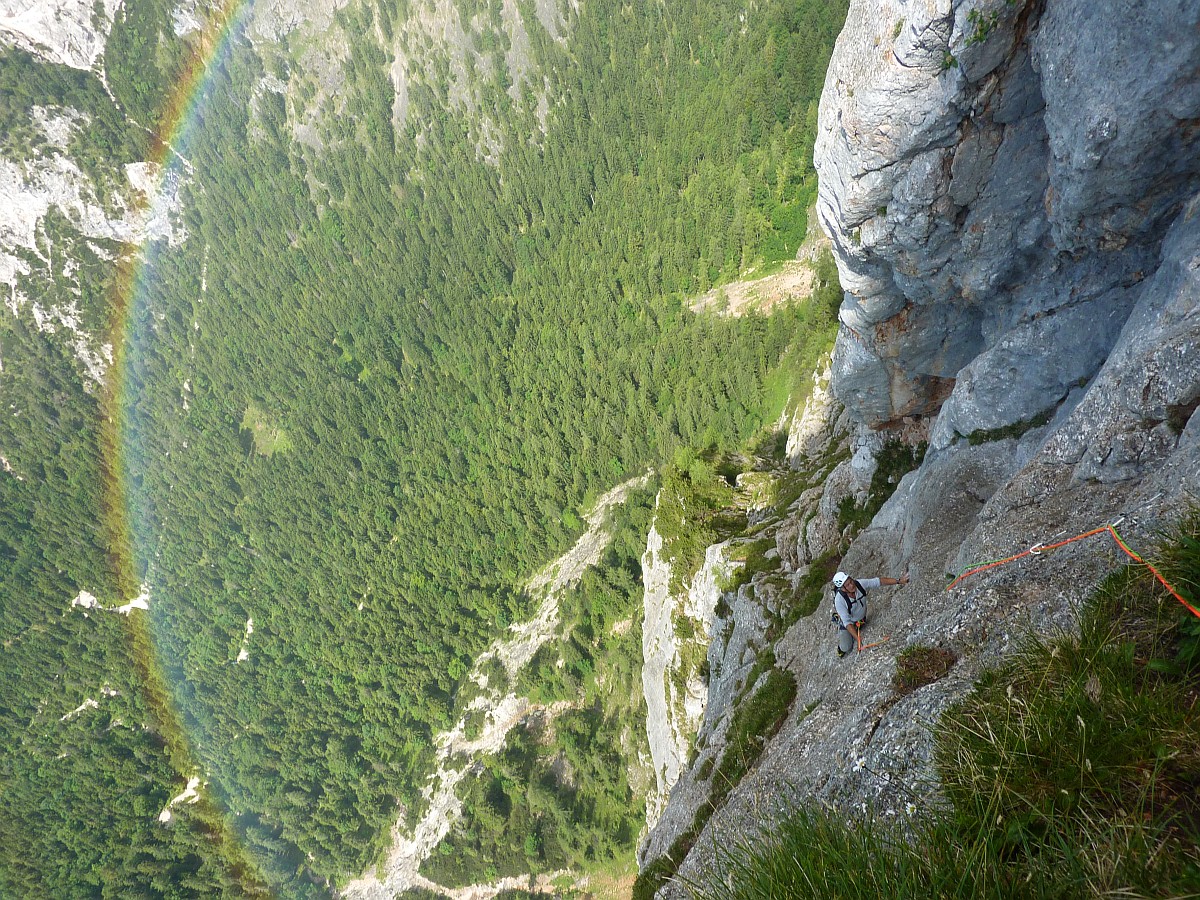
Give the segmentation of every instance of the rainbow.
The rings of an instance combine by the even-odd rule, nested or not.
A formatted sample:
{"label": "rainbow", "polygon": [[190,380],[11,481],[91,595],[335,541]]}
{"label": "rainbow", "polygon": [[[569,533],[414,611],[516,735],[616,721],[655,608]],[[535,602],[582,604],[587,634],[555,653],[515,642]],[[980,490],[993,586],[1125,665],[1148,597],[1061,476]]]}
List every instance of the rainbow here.
{"label": "rainbow", "polygon": [[[132,246],[120,259],[113,291],[108,335],[113,351],[112,363],[101,392],[101,462],[104,481],[106,538],[121,595],[134,597],[139,591],[125,463],[128,436],[124,411],[133,342],[133,312],[144,298],[149,248]],[[147,199],[140,212],[156,203],[170,174],[190,165],[182,154],[216,63],[227,54],[233,35],[239,31],[250,9],[249,0],[226,0],[213,13],[197,37],[192,39],[193,52],[188,56],[173,90],[164,100],[158,128],[154,131],[149,162],[155,165],[158,175],[152,196]]]}
{"label": "rainbow", "polygon": [[[134,311],[144,302],[150,247],[134,245],[120,256],[112,294],[107,332],[113,351],[112,363],[99,393],[100,418],[99,437],[100,472],[103,486],[102,533],[119,596],[131,599],[141,592],[137,549],[127,465],[133,442],[125,416],[129,378],[134,359]],[[163,102],[148,161],[155,164],[158,173],[153,192],[140,211],[145,211],[161,197],[166,179],[181,168],[191,169],[184,152],[213,72],[220,61],[227,56],[234,36],[242,29],[251,7],[250,0],[226,0],[211,12],[206,25],[190,41],[191,49],[173,89]],[[197,768],[155,651],[148,615],[128,617],[132,656],[172,768],[184,782]],[[226,815],[213,798],[202,791],[197,814],[216,842],[219,857],[250,895],[265,895],[269,889],[247,850],[240,843]]]}
{"label": "rainbow", "polygon": [[156,134],[158,138],[153,149],[151,161],[160,164],[164,175],[168,168],[167,164],[176,147],[185,146],[190,127],[195,123],[195,114],[215,63],[227,54],[233,36],[244,25],[251,7],[251,0],[225,0],[212,13],[207,23],[193,40],[193,51],[187,58],[174,88],[164,101]]}
{"label": "rainbow", "polygon": [[[167,178],[182,166],[191,167],[183,155],[208,83],[217,62],[227,55],[233,37],[245,22],[251,7],[251,0],[224,0],[212,13],[206,24],[192,41],[192,51],[187,57],[174,88],[164,100],[159,120],[153,134],[149,162],[155,165],[158,174],[153,192],[140,211],[151,207],[161,195]],[[120,489],[120,496],[110,496],[113,508],[122,510],[122,518],[128,519],[126,498],[120,474],[120,439],[125,431],[121,406],[130,360],[126,357],[131,343],[131,316],[143,287],[148,256],[141,247],[133,247],[121,259],[114,289],[113,309],[108,328],[113,356],[102,401],[104,421],[112,424],[112,445],[102,447],[113,489]],[[121,584],[123,591],[132,585]]]}

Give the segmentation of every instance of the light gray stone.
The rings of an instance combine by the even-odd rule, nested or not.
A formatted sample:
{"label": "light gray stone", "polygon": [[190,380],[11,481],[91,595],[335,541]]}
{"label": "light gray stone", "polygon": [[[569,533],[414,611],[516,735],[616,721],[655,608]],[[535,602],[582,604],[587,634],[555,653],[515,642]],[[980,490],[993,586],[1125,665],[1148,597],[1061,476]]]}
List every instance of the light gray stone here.
{"label": "light gray stone", "polygon": [[841,543],[842,532],[837,524],[836,513],[832,516],[826,515],[815,515],[808,523],[804,530],[803,551],[802,560],[807,564],[832,551]]}
{"label": "light gray stone", "polygon": [[[936,0],[914,3],[854,0],[822,94],[816,162],[821,179],[818,218],[829,233],[847,294],[833,360],[833,390],[854,422],[850,447],[863,453],[832,471],[819,496],[804,496],[775,534],[781,558],[799,575],[817,547],[837,547],[836,510],[840,497],[859,497],[881,430],[913,437],[912,415],[938,416],[923,465],[905,476],[869,528],[848,547],[841,566],[862,575],[910,573],[911,585],[872,591],[869,633],[891,639],[868,653],[837,660],[826,608],[798,621],[775,645],[776,658],[797,675],[798,696],[782,729],[702,832],[680,869],[680,878],[707,884],[721,868],[718,848],[750,842],[801,803],[902,818],[915,792],[937,801],[930,725],[988,668],[1004,660],[1032,632],[1043,636],[1075,630],[1078,606],[1118,560],[1106,532],[972,576],[947,591],[951,579],[976,564],[1117,522],[1134,548],[1149,549],[1200,496],[1200,102],[1200,5],[1174,0],[1097,4],[1076,0]],[[897,653],[914,644],[952,648],[960,660],[945,679],[896,701],[889,688]],[[694,768],[679,779],[689,793],[676,810],[674,796],[650,844],[664,852],[707,796]],[[1042,410],[1052,413],[1048,423],[1011,438],[971,445],[960,436],[1027,421]],[[759,645],[739,636],[736,657],[710,650],[712,665],[750,666]],[[659,896],[687,897],[677,883]],[[696,761],[717,758],[710,745]]]}
{"label": "light gray stone", "polygon": [[[1001,0],[925,4],[854,4],[827,74],[815,160],[820,177],[819,219],[829,231],[848,295],[834,359],[834,390],[857,419],[879,428],[905,415],[936,413],[961,374],[969,381],[954,401],[954,423],[939,436],[988,426],[1047,406],[1046,381],[1059,381],[1052,393],[1091,376],[1108,351],[1131,304],[1120,295],[1155,268],[1154,252],[1200,170],[1194,123],[1200,116],[1200,7],[1176,0],[1106,5],[1102,14],[1085,0],[1013,3]],[[1058,373],[1009,381],[996,375],[1038,368],[1049,361],[1035,339],[1042,328],[1079,350],[1076,360],[1058,364]],[[1063,306],[1082,307],[1077,313],[1039,324],[1038,315]],[[890,53],[886,51],[889,21],[902,23]],[[991,413],[974,424],[970,416],[986,408]]]}
{"label": "light gray stone", "polygon": [[788,518],[775,533],[776,550],[781,561],[782,568],[785,573],[793,573],[808,561],[801,557],[801,548],[800,535],[802,523],[793,518]]}
{"label": "light gray stone", "polygon": [[1200,154],[1196,153],[1195,121],[1200,117],[1200,6],[1189,0],[1112,0],[1099,9],[1089,0],[1060,0],[1049,4],[1030,42],[1046,102],[1044,115],[1050,139],[1050,194],[1046,197],[1056,246],[1067,251],[1118,249],[1148,233],[1159,233],[1200,171]]}
{"label": "light gray stone", "polygon": [[950,440],[980,430],[992,430],[1019,423],[1054,409],[1073,388],[1084,382],[1097,370],[1124,324],[1130,305],[1130,292],[1118,288],[1094,302],[1065,309],[1014,326],[959,373],[955,389],[943,407],[934,430],[933,444],[936,449],[944,448]]}

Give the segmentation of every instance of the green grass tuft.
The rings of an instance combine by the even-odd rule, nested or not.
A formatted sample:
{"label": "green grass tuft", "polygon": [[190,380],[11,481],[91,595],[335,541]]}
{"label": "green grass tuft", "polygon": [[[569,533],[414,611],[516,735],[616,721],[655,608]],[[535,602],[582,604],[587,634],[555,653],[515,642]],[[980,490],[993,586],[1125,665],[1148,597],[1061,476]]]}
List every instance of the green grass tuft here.
{"label": "green grass tuft", "polygon": [[731,548],[729,554],[730,560],[743,562],[741,566],[731,571],[730,576],[719,585],[723,592],[735,592],[742,584],[748,584],[756,574],[775,572],[780,569],[782,562],[778,555],[772,558],[767,558],[767,552],[777,547],[773,536],[769,536],[742,543]]}
{"label": "green grass tuft", "polygon": [[1028,419],[995,429],[978,429],[967,435],[969,446],[975,446],[990,442],[1009,439],[1018,439],[1029,431],[1046,425],[1052,417],[1053,409],[1047,409]]}

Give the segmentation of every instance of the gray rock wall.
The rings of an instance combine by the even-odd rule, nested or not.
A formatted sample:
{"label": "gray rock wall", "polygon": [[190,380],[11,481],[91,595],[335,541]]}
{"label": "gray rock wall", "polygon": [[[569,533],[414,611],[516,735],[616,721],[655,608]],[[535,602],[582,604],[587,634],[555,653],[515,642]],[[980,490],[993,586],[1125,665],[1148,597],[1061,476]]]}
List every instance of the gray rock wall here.
{"label": "gray rock wall", "polygon": [[[821,178],[819,216],[833,243],[846,293],[833,360],[832,391],[853,421],[852,448],[879,447],[879,433],[904,437],[928,429],[930,452],[845,553],[841,567],[861,576],[911,574],[910,585],[873,591],[868,636],[890,640],[867,653],[836,659],[826,608],[795,623],[771,648],[797,678],[798,695],[787,720],[758,763],[716,811],[660,897],[688,897],[687,887],[722,877],[724,851],[751,844],[797,803],[818,804],[847,813],[905,817],[937,795],[931,734],[942,711],[1029,635],[1074,629],[1079,603],[1124,558],[1105,533],[974,576],[948,592],[949,578],[970,566],[1117,521],[1132,546],[1147,551],[1200,497],[1200,146],[1200,4],[1178,0],[1016,0],[854,0],[825,83],[815,161]],[[804,541],[808,509],[853,492],[847,462],[777,527],[781,560],[798,574],[811,557]],[[899,699],[890,688],[897,654],[912,644],[950,649],[959,660],[946,678]],[[647,861],[671,845],[696,805],[697,774],[686,772],[648,845]],[[730,641],[732,656],[710,651],[712,671],[740,671],[754,642]],[[730,713],[726,693],[717,687],[711,724]]]}
{"label": "gray rock wall", "polygon": [[[656,783],[647,800],[647,826],[653,829],[682,771],[686,768],[692,742],[708,703],[708,687],[697,670],[684,670],[684,645],[695,645],[702,651],[709,645],[717,602],[722,593],[719,585],[731,574],[731,565],[726,557],[727,543],[709,545],[699,570],[690,578],[685,595],[671,593],[672,562],[656,527],[652,525],[642,559],[644,598],[642,630],[643,663],[642,670],[643,693],[647,707],[647,736]],[[678,632],[677,624],[686,619],[685,637]]]}
{"label": "gray rock wall", "polygon": [[1200,6],[1181,0],[1097,3],[1080,0],[934,0],[927,2],[854,2],[826,78],[815,163],[821,178],[819,215],[833,242],[847,294],[834,361],[834,390],[859,421],[878,428],[906,415],[943,413],[936,446],[978,429],[995,429],[1031,418],[1057,404],[1098,371],[1135,303],[1134,289],[1157,268],[1162,238],[1193,190],[1200,170]]}

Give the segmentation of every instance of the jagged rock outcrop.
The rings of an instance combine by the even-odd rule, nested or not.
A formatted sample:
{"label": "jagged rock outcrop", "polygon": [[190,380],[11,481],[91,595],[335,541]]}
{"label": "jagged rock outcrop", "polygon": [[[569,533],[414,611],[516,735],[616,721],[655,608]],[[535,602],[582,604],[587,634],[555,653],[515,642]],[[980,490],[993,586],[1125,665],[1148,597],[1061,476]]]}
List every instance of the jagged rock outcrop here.
{"label": "jagged rock outcrop", "polygon": [[696,754],[689,765],[682,766],[670,788],[669,801],[658,810],[649,836],[639,851],[640,860],[651,860],[666,854],[677,837],[690,829],[697,813],[711,796],[714,766],[719,762],[726,745],[726,737],[735,703],[740,693],[754,687],[747,684],[759,654],[767,645],[765,638],[770,616],[751,585],[743,585],[713,623],[713,641],[708,648],[709,678],[707,689],[707,700],[695,739]]}
{"label": "jagged rock outcrop", "polygon": [[1133,305],[1138,284],[1157,267],[1161,238],[1185,202],[1200,170],[1194,135],[1200,108],[1200,9],[1186,2],[1095,4],[1080,0],[854,4],[827,75],[815,161],[821,178],[819,215],[833,242],[847,296],[835,359],[835,388],[857,418],[875,427],[909,414],[942,413],[933,441],[943,447],[957,435],[1014,424],[1054,406],[1094,374],[1111,349]]}
{"label": "jagged rock outcrop", "polygon": [[[710,819],[677,871],[680,877],[702,885],[720,868],[718,849],[749,841],[798,802],[903,818],[937,793],[930,730],[943,710],[1027,635],[1074,628],[1077,605],[1122,558],[1104,535],[980,574],[948,592],[946,579],[976,560],[995,558],[1120,519],[1125,538],[1148,549],[1200,492],[1200,139],[1200,6],[1179,2],[1092,4],[1079,0],[882,2],[854,0],[829,70],[821,108],[816,164],[821,177],[819,215],[832,240],[846,292],[833,362],[832,391],[854,421],[853,440],[863,447],[869,431],[901,436],[927,427],[931,450],[846,552],[841,567],[863,575],[910,573],[910,585],[873,591],[869,632],[891,640],[868,653],[837,660],[826,609],[799,620],[773,645],[774,653],[796,676],[799,693],[783,726],[758,762]],[[889,685],[898,653],[914,643],[952,650],[959,659],[946,678],[899,698]],[[671,807],[648,842],[647,862],[670,847],[688,817]],[[809,557],[780,544],[784,567],[800,570]],[[797,514],[777,532],[796,537],[806,524]],[[826,483],[824,505],[836,504],[834,485]],[[672,882],[658,896],[688,895]],[[711,666],[742,663],[718,654]]]}
{"label": "jagged rock outcrop", "polygon": [[725,556],[725,542],[707,547],[704,561],[690,581],[687,592],[681,596],[671,591],[672,567],[657,529],[652,526],[642,560],[644,595],[642,683],[647,706],[647,733],[656,783],[647,801],[647,822],[654,827],[681,772],[686,768],[690,747],[707,704],[708,690],[696,666],[689,664],[691,659],[701,659],[710,639],[717,600],[721,595],[720,583],[729,577],[732,566]]}
{"label": "jagged rock outcrop", "polygon": [[875,457],[882,445],[881,436],[866,429],[852,430],[850,418],[844,406],[835,399],[830,386],[831,375],[830,360],[813,372],[809,396],[789,427],[785,454],[792,469],[816,473],[832,463],[832,468],[798,498],[789,519],[781,524],[775,534],[778,551],[788,570],[794,572],[835,549],[842,540],[843,527],[839,523],[839,505],[848,498],[860,504],[865,501],[876,466]]}
{"label": "jagged rock outcrop", "polygon": [[1182,2],[1095,4],[1074,0],[943,2],[901,5],[853,4],[823,92],[816,165],[821,175],[820,216],[833,241],[847,294],[834,359],[833,390],[859,422],[878,429],[909,413],[938,413],[930,434],[934,451],[961,451],[961,437],[994,438],[1049,422],[1042,443],[1013,469],[1013,479],[989,504],[989,510],[1045,503],[1056,494],[1101,494],[1098,485],[1160,484],[1164,495],[1180,497],[1181,484],[1163,482],[1162,469],[1189,468],[1199,401],[1195,207],[1200,200],[1200,7]]}

